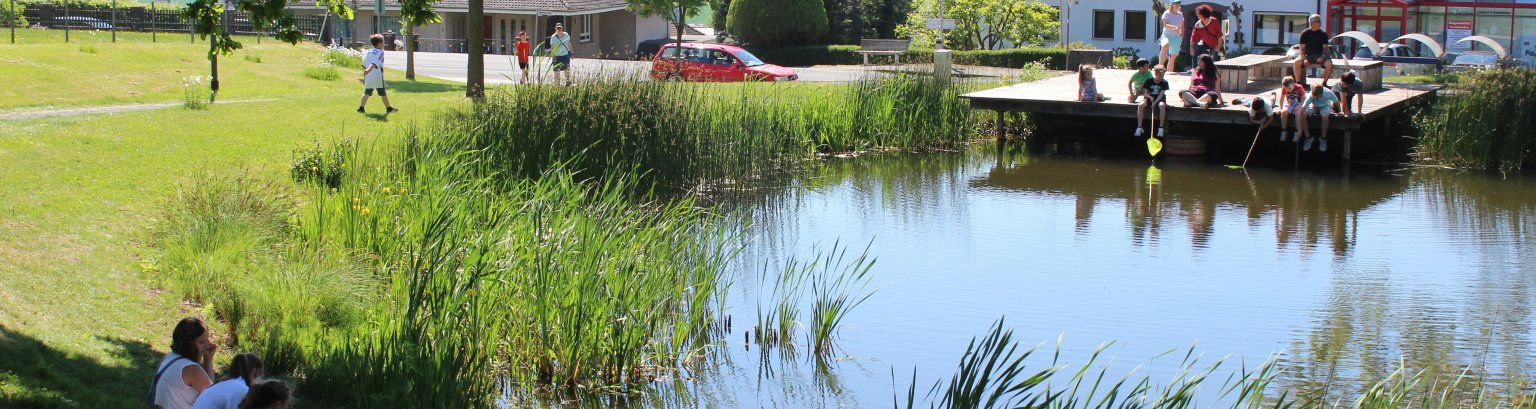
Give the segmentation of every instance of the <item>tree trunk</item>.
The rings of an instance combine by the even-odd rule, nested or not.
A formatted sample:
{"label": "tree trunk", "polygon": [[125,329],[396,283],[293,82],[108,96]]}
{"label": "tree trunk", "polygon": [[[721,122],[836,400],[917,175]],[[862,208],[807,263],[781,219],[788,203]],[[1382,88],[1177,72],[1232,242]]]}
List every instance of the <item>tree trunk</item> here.
{"label": "tree trunk", "polygon": [[469,0],[466,31],[468,54],[466,96],[478,100],[484,100],[484,73],[483,18],[484,0]]}
{"label": "tree trunk", "polygon": [[683,50],[682,46],[686,17],[682,15],[685,11],[680,2],[679,4],[678,11],[678,16],[683,18],[677,19],[676,23],[677,37],[675,43],[679,58],[674,58],[675,65],[674,70],[674,75],[679,79],[683,78],[681,59],[680,57]]}
{"label": "tree trunk", "polygon": [[213,103],[219,90],[218,67],[218,55],[215,51],[216,49],[215,45],[218,40],[216,36],[210,36],[210,52],[209,57],[211,64],[210,87],[209,103]]}
{"label": "tree trunk", "polygon": [[414,62],[414,57],[415,47],[413,39],[414,25],[407,22],[405,28],[402,30],[405,38],[405,44],[407,55],[407,63],[405,76],[407,80],[415,81]]}

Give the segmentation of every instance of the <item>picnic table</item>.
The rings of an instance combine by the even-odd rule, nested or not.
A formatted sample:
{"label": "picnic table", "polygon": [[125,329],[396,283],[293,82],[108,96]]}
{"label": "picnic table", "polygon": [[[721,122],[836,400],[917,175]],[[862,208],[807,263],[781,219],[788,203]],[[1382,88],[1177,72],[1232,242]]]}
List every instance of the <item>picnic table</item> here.
{"label": "picnic table", "polygon": [[1279,81],[1287,71],[1287,66],[1283,61],[1285,56],[1250,54],[1215,62],[1216,67],[1219,71],[1222,89],[1228,91],[1248,91],[1250,86],[1258,81]]}

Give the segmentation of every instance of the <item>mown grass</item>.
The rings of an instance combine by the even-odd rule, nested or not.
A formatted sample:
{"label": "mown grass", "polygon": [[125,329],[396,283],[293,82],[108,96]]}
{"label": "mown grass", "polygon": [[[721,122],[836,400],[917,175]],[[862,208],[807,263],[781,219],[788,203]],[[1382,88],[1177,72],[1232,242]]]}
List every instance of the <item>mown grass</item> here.
{"label": "mown grass", "polygon": [[[393,133],[401,124],[427,119],[435,108],[456,105],[463,95],[454,84],[425,79],[391,99],[404,110],[388,117],[356,115],[357,88],[340,82],[318,85],[292,69],[288,74],[309,84],[310,90],[280,100],[219,102],[203,110],[185,110],[178,107],[146,111],[0,121],[0,283],[0,406],[35,408],[66,407],[115,407],[140,398],[152,372],[152,366],[167,349],[170,326],[181,316],[203,312],[146,279],[141,262],[157,253],[146,244],[155,240],[152,229],[165,217],[163,209],[181,183],[194,174],[249,171],[276,174],[286,171],[291,151],[296,145],[339,134],[365,139]],[[98,68],[92,60],[66,59],[44,63],[29,58],[0,63],[0,70],[27,78],[45,77],[20,68],[64,64],[58,70],[89,72]],[[50,86],[76,95],[91,86],[90,82],[54,79]],[[183,76],[168,77],[167,103],[179,101]],[[148,70],[123,81],[145,84],[161,82],[158,71]],[[275,83],[271,88],[242,90],[256,95],[283,96],[289,86]],[[24,46],[3,46],[0,53],[8,58],[46,50],[16,51]],[[56,44],[52,53],[75,54],[75,45]],[[319,55],[319,47],[296,50],[291,56]],[[59,95],[84,104],[95,96]],[[265,54],[266,65],[272,65],[279,51]],[[0,94],[14,91],[9,75]],[[103,56],[114,52],[111,45],[98,45]],[[234,70],[225,80],[242,83]],[[171,51],[144,50],[159,56]],[[12,103],[23,96],[9,93]],[[228,336],[221,325],[215,334]]]}
{"label": "mown grass", "polygon": [[[193,37],[186,32],[146,32],[119,30],[116,34],[116,42],[120,43],[191,44]],[[44,28],[16,28],[16,44],[52,44],[57,45],[66,43],[65,30]],[[93,30],[71,29],[68,34],[68,43],[86,43],[90,44],[113,43],[113,32],[109,30]],[[253,45],[257,44],[257,37],[248,35],[235,36],[235,39],[243,44]],[[0,44],[10,45],[10,29],[0,27]],[[262,38],[262,44],[278,42],[270,38]]]}
{"label": "mown grass", "polygon": [[[183,37],[181,42],[161,43],[93,43],[85,45],[56,43],[3,45],[0,49],[0,77],[5,79],[5,86],[0,88],[0,110],[43,107],[69,107],[137,103],[176,102],[181,100],[183,78],[210,75],[206,42],[188,43]],[[310,44],[292,45],[268,41],[258,45],[247,37],[238,39],[246,45],[233,56],[220,59],[221,100],[272,98],[315,97],[338,92],[357,93],[361,89],[359,71],[350,69],[359,65],[345,66],[340,75],[352,81],[335,81],[336,86],[316,86],[314,81],[304,75],[304,68],[315,66],[325,52],[324,48]],[[387,79],[398,80],[404,77],[397,73],[389,73]],[[244,55],[261,55],[258,61],[246,60]],[[80,52],[83,47],[89,47],[96,52]]]}
{"label": "mown grass", "polygon": [[1468,75],[1441,93],[1440,99],[1418,117],[1416,123],[1420,135],[1416,152],[1420,159],[1454,167],[1489,169],[1508,171],[1536,168],[1536,118],[1522,113],[1536,112],[1536,102],[1529,97],[1536,94],[1536,69],[1523,68],[1486,71]]}

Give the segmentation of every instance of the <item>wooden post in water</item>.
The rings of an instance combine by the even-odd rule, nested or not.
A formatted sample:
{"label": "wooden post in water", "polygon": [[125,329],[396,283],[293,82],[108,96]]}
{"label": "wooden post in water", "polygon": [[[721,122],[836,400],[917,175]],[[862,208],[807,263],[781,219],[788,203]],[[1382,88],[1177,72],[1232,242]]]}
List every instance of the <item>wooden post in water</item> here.
{"label": "wooden post in water", "polygon": [[1345,130],[1344,135],[1344,143],[1342,155],[1344,161],[1347,167],[1351,159],[1352,141],[1352,131]]}
{"label": "wooden post in water", "polygon": [[1001,110],[997,110],[997,119],[994,126],[995,128],[995,136],[998,143],[1004,143],[1006,138],[1005,123],[1005,111]]}

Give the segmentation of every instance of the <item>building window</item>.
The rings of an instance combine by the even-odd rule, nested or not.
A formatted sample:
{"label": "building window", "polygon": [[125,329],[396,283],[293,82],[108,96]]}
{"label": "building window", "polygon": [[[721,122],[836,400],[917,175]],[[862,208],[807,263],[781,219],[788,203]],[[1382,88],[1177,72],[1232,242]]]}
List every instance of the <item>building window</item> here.
{"label": "building window", "polygon": [[1300,34],[1308,28],[1308,16],[1304,14],[1256,14],[1254,16],[1255,21],[1254,34],[1254,46],[1287,46],[1296,43],[1299,39]]}
{"label": "building window", "polygon": [[593,16],[589,14],[578,16],[579,41],[583,43],[590,42],[592,41]]}
{"label": "building window", "polygon": [[1094,10],[1093,38],[1097,39],[1114,40],[1115,12],[1106,10]]}
{"label": "building window", "polygon": [[1148,13],[1144,11],[1125,11],[1125,17],[1124,40],[1146,40],[1147,36],[1148,18]]}

